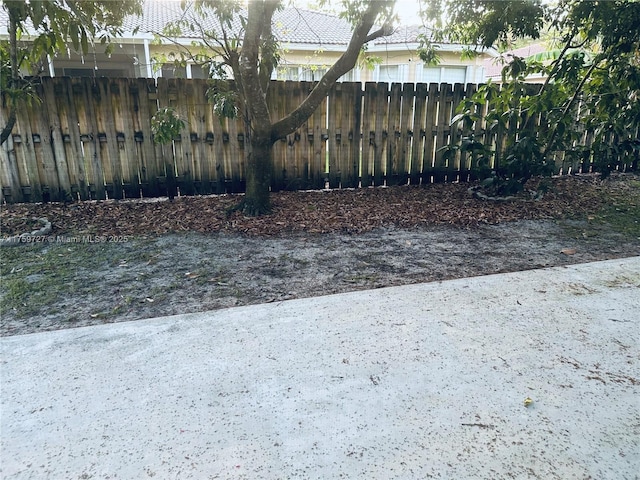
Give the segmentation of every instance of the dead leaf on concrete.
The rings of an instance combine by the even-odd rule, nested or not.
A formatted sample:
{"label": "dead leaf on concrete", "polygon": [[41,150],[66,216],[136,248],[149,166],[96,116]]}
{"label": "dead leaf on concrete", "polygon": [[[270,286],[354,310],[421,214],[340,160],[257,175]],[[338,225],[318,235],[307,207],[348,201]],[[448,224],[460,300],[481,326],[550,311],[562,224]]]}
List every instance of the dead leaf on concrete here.
{"label": "dead leaf on concrete", "polygon": [[577,252],[575,248],[566,248],[562,250],[561,249],[561,253],[565,255],[573,255]]}

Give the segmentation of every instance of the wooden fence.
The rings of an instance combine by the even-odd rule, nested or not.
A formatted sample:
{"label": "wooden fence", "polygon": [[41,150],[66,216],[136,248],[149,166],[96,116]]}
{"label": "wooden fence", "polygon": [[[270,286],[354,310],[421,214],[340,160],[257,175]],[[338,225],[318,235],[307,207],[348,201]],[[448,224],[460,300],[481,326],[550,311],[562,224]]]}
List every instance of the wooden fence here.
{"label": "wooden fence", "polygon": [[[207,81],[179,79],[131,79],[44,77],[37,88],[42,102],[24,106],[19,112],[13,134],[3,146],[0,176],[2,202],[26,202],[144,197],[243,192],[245,175],[244,134],[242,120],[219,119],[206,99]],[[457,104],[475,91],[476,85],[423,84],[341,83],[335,85],[325,101],[299,130],[275,143],[272,190],[317,189],[470,180],[473,166],[458,156],[447,160],[440,148],[468,133],[449,125]],[[304,99],[313,86],[312,82],[273,82],[269,91],[272,118],[281,118]],[[154,144],[151,130],[151,117],[161,107],[173,107],[186,124],[184,132],[169,145]],[[488,146],[500,141],[477,126],[475,134]],[[566,165],[559,159],[558,171],[590,169],[590,165]],[[4,125],[8,112],[3,103],[0,113],[0,125]]]}

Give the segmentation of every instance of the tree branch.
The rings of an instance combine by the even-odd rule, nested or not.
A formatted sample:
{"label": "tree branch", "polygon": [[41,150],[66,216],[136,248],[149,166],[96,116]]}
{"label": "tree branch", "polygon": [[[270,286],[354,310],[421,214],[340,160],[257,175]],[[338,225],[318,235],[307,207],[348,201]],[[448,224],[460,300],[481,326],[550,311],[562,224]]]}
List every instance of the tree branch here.
{"label": "tree branch", "polygon": [[[564,47],[558,56],[553,62],[553,66],[551,72],[547,76],[542,86],[536,95],[539,99],[543,94],[547,88],[554,76],[557,72],[559,68],[561,60],[565,57],[564,56],[571,46],[571,41],[575,33],[569,35]],[[523,130],[527,130],[535,117],[536,116],[530,115],[527,119],[523,128]]]}
{"label": "tree branch", "polygon": [[[557,59],[555,59],[553,63],[553,67],[551,71],[547,77],[537,96],[540,97],[547,87],[553,77],[557,72],[559,68],[561,61],[566,53],[570,48],[580,48],[578,47],[572,47],[571,42],[575,36],[577,32],[575,28],[564,38],[567,38],[565,45],[559,55]],[[584,45],[584,42],[580,45]]]}
{"label": "tree branch", "polygon": [[271,135],[273,141],[292,133],[302,125],[313,113],[326,97],[329,91],[340,77],[354,68],[363,45],[373,39],[392,33],[391,29],[384,27],[370,34],[369,33],[378,15],[387,4],[382,1],[373,1],[368,3],[367,9],[355,28],[347,49],[329,70],[325,74],[303,102],[295,110],[285,117],[273,124]]}
{"label": "tree branch", "polygon": [[238,63],[238,75],[235,79],[240,80],[240,88],[247,112],[252,120],[251,125],[254,130],[260,130],[260,136],[267,136],[271,123],[270,116],[265,93],[262,87],[259,67],[260,40],[266,24],[270,25],[275,7],[275,0],[268,0],[263,2],[257,1],[249,2],[247,9],[247,24]]}
{"label": "tree branch", "polygon": [[12,102],[10,109],[9,116],[5,125],[0,133],[0,145],[5,143],[9,137],[15,125],[17,117],[16,109]]}
{"label": "tree branch", "polygon": [[271,78],[271,75],[277,63],[275,57],[276,51],[276,42],[273,37],[271,20],[279,2],[271,0],[265,6],[265,13],[264,30],[261,36],[263,40],[262,45],[261,59],[259,67],[260,84],[265,96],[268,89]]}
{"label": "tree branch", "polygon": [[574,93],[569,102],[564,109],[562,113],[561,119],[555,125],[548,142],[543,155],[546,157],[548,153],[553,147],[554,142],[557,135],[558,129],[559,124],[565,119],[569,111],[574,104],[588,79],[591,75],[597,66],[602,60],[602,58],[594,59],[592,64],[585,74],[579,85],[577,87]]}
{"label": "tree branch", "polygon": [[372,33],[368,35],[363,43],[364,44],[381,37],[388,36],[395,32],[394,31],[392,27],[389,25],[384,25],[383,27]]}
{"label": "tree branch", "polygon": [[17,118],[17,111],[16,107],[17,95],[17,89],[19,81],[19,70],[20,66],[18,62],[17,47],[17,32],[18,24],[20,20],[19,15],[14,5],[9,5],[7,9],[9,14],[9,33],[10,53],[9,51],[10,60],[11,74],[9,82],[9,92],[7,92],[9,98],[10,110],[6,125],[4,125],[0,134],[0,145],[2,145],[9,137],[15,125]]}

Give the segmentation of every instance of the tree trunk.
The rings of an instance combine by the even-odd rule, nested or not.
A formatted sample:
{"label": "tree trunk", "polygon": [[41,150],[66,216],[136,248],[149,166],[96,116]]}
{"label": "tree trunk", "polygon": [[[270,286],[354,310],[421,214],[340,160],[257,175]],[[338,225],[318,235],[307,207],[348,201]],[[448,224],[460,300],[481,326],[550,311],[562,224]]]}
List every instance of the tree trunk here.
{"label": "tree trunk", "polygon": [[257,216],[268,213],[271,211],[270,197],[271,175],[273,162],[272,157],[273,143],[269,137],[257,135],[254,132],[249,134],[246,175],[246,189],[245,198],[241,205],[242,212],[251,216]]}
{"label": "tree trunk", "polygon": [[238,206],[246,215],[257,216],[270,212],[271,207],[269,197],[271,183],[272,161],[272,147],[276,140],[294,132],[310,117],[338,78],[353,68],[363,44],[393,32],[386,26],[369,34],[378,15],[386,6],[390,6],[390,0],[382,0],[369,3],[355,27],[353,35],[346,51],[326,73],[307,98],[289,115],[273,124],[266,98],[266,91],[272,71],[276,64],[271,47],[272,38],[271,25],[272,16],[279,2],[274,0],[248,2],[248,12],[242,44],[242,49],[237,62],[232,62],[235,78],[238,83],[245,116],[245,138],[248,145],[246,172],[247,180],[245,200]]}
{"label": "tree trunk", "polygon": [[0,145],[4,144],[10,135],[15,125],[17,117],[16,105],[17,99],[16,89],[19,83],[19,68],[17,52],[17,26],[18,22],[17,13],[14,6],[8,7],[9,19],[10,55],[10,61],[11,75],[9,81],[9,87],[10,91],[8,94],[7,102],[9,106],[9,115],[7,120],[7,124],[3,126],[0,135]]}

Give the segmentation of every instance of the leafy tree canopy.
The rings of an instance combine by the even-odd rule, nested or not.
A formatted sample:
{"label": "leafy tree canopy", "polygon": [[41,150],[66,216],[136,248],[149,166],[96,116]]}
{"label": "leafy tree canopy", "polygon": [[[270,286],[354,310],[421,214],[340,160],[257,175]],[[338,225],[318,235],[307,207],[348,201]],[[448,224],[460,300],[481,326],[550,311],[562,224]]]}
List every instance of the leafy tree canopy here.
{"label": "leafy tree canopy", "polygon": [[[213,81],[208,96],[221,116],[241,115],[245,123],[245,135],[247,175],[246,195],[240,208],[247,214],[258,215],[270,210],[269,196],[273,143],[298,129],[312,114],[325,98],[336,81],[354,67],[367,43],[375,39],[392,33],[394,0],[342,0],[340,16],[351,24],[351,38],[344,52],[326,72],[301,104],[280,118],[273,117],[266,100],[272,74],[280,60],[280,48],[273,30],[275,13],[284,6],[284,2],[277,0],[253,0],[246,3],[234,0],[182,0],[183,15],[181,19],[168,25],[162,32],[156,32],[161,42],[172,41],[174,46],[172,56],[176,63],[195,62],[207,66],[212,78],[233,78],[233,84]],[[178,40],[182,35],[198,39],[187,46]],[[319,5],[326,6],[329,0],[320,0]]]}
{"label": "leafy tree canopy", "polygon": [[[636,169],[640,151],[640,28],[640,4],[637,0],[605,1],[559,0],[555,5],[537,0],[425,0],[426,21],[433,29],[433,34],[425,40],[422,56],[427,59],[434,58],[437,47],[436,42],[446,38],[482,48],[494,45],[506,46],[514,39],[525,38],[538,39],[545,27],[551,29],[554,37],[560,39],[560,49],[533,57],[525,58],[514,57],[504,66],[502,85],[490,84],[481,86],[475,96],[463,102],[454,120],[462,122],[468,130],[478,121],[488,130],[502,132],[506,141],[491,152],[491,146],[479,144],[471,135],[464,137],[461,143],[449,146],[449,154],[458,151],[471,156],[497,184],[508,180],[518,188],[533,174],[551,173],[553,152],[562,151],[566,159],[588,163],[592,161],[604,175],[628,159]],[[528,76],[536,73],[547,77],[546,83],[537,89],[526,84]]]}

